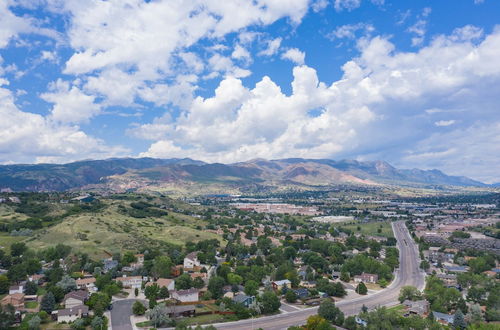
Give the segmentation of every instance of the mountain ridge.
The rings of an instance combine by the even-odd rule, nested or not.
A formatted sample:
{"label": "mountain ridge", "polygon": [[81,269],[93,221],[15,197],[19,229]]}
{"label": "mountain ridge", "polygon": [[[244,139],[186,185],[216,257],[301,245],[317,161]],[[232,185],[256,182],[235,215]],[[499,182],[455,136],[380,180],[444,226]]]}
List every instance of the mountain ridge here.
{"label": "mountain ridge", "polygon": [[111,158],[103,160],[86,160],[63,164],[28,164],[0,165],[0,189],[12,191],[59,191],[94,188],[117,190],[138,189],[145,189],[157,186],[212,186],[217,185],[222,189],[226,186],[236,190],[245,190],[249,187],[272,188],[280,184],[299,187],[297,188],[341,185],[365,185],[434,186],[489,187],[484,183],[462,176],[449,176],[439,170],[399,169],[384,161],[369,161],[291,158],[267,160],[257,159],[229,164],[211,163],[185,158],[158,159],[154,158]]}

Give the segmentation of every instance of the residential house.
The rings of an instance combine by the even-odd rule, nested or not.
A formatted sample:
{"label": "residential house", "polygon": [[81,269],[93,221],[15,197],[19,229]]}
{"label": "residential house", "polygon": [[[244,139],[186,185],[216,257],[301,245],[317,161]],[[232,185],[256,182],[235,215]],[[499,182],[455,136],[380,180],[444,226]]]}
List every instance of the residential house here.
{"label": "residential house", "polygon": [[166,309],[168,314],[170,318],[185,317],[195,316],[195,305],[174,305],[172,306],[167,306]]}
{"label": "residential house", "polygon": [[464,273],[468,272],[469,268],[466,266],[445,266],[446,271],[450,273]]}
{"label": "residential house", "polygon": [[285,279],[285,280],[274,281],[272,282],[272,286],[274,290],[282,290],[285,285],[288,289],[289,288],[291,287],[291,283],[289,280]]}
{"label": "residential house", "polygon": [[63,299],[64,305],[66,309],[81,305],[82,305],[88,300],[89,296],[88,292],[84,290],[80,290],[76,291],[73,291],[66,294]]}
{"label": "residential house", "polygon": [[376,283],[378,280],[378,275],[376,274],[363,273],[360,275],[355,275],[354,277],[354,281],[358,283],[360,282],[369,283]]}
{"label": "residential house", "polygon": [[184,303],[187,302],[195,302],[199,301],[199,291],[198,289],[190,288],[192,289],[184,290],[180,290],[172,291],[171,294],[171,298],[173,298],[179,301]]}
{"label": "residential house", "polygon": [[14,285],[9,287],[9,295],[15,294],[17,293],[21,293],[21,295],[24,291],[24,286],[22,285]]}
{"label": "residential house", "polygon": [[422,316],[428,312],[429,306],[429,302],[425,300],[413,301],[409,300],[405,300],[403,303],[407,312],[410,314],[413,314],[417,315]]}
{"label": "residential house", "polygon": [[445,325],[452,324],[453,324],[455,315],[453,314],[451,315],[433,311],[433,313],[432,311],[435,320],[440,323]]}
{"label": "residential house", "polygon": [[87,277],[89,278],[85,278],[76,280],[76,284],[78,289],[82,290],[86,290],[90,292],[94,292],[98,290],[97,289],[95,285],[96,279],[93,277]]}
{"label": "residential house", "polygon": [[441,280],[442,280],[445,285],[448,286],[453,286],[457,285],[457,275],[455,274],[438,274],[437,277]]}
{"label": "residential house", "polygon": [[140,289],[142,285],[142,277],[140,276],[122,276],[124,277],[120,277],[116,278],[116,281],[121,282],[124,288],[131,288],[135,289],[136,288]]}
{"label": "residential house", "polygon": [[248,296],[244,294],[240,294],[235,296],[234,297],[232,300],[233,302],[241,304],[245,307],[247,308],[254,304],[255,300],[255,296]]}
{"label": "residential house", "polygon": [[85,305],[78,305],[70,308],[63,309],[57,311],[57,322],[60,323],[64,322],[68,323],[73,322],[79,318],[88,316],[89,312],[89,307]]}
{"label": "residential house", "polygon": [[106,273],[115,268],[118,266],[118,261],[110,259],[104,259],[103,262],[103,272]]}
{"label": "residential house", "polygon": [[302,287],[307,288],[315,288],[316,286],[316,282],[314,281],[301,281],[299,285]]}
{"label": "residential house", "polygon": [[0,305],[2,306],[11,305],[17,310],[22,309],[24,308],[25,296],[23,293],[13,293],[15,294],[10,294],[6,296],[0,301]]}
{"label": "residential house", "polygon": [[301,288],[294,290],[298,298],[302,300],[308,298],[309,296],[309,290],[305,288]]}
{"label": "residential house", "polygon": [[28,276],[28,280],[37,284],[41,284],[42,283],[45,276],[46,275],[40,274],[33,274],[35,275],[30,275]]}
{"label": "residential house", "polygon": [[158,285],[159,288],[165,287],[170,291],[176,290],[175,289],[175,281],[174,279],[160,278],[154,282],[148,282],[146,285],[146,287],[150,286],[154,284]]}
{"label": "residential house", "polygon": [[201,263],[200,262],[197,257],[198,252],[191,252],[184,258],[183,265],[184,268],[192,268],[200,266]]}

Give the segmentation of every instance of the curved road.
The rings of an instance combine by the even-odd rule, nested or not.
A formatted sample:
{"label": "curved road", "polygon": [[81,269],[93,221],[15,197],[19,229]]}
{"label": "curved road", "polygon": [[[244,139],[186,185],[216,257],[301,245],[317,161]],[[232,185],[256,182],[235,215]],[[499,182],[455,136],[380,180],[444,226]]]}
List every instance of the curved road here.
{"label": "curved road", "polygon": [[[358,314],[363,304],[370,309],[380,306],[388,306],[397,304],[401,286],[411,285],[423,290],[425,283],[425,278],[424,273],[419,270],[420,259],[417,246],[411,237],[403,221],[392,222],[393,229],[400,255],[400,269],[395,273],[396,277],[394,281],[385,289],[370,295],[354,299],[337,302],[336,305],[347,315],[351,315]],[[267,330],[279,330],[286,329],[291,326],[303,325],[309,316],[317,314],[318,307],[302,310],[254,319],[224,323],[214,324],[217,329],[247,330],[261,328]]]}

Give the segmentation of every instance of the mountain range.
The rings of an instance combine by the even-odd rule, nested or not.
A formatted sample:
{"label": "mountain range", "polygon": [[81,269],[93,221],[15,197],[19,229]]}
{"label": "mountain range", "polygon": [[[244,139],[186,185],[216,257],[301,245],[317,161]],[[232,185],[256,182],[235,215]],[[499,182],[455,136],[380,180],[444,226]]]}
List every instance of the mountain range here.
{"label": "mountain range", "polygon": [[398,169],[383,161],[367,161],[293,158],[274,160],[255,159],[249,161],[230,164],[210,163],[189,159],[115,158],[103,160],[90,160],[61,164],[0,165],[0,190],[5,191],[58,191],[95,189],[112,191],[143,190],[194,192],[218,193],[222,191],[234,193],[242,192],[275,191],[281,189],[299,189],[304,190],[339,185],[360,185],[373,186],[390,185],[416,187],[452,186],[469,187],[488,187],[484,183],[461,176],[449,176],[438,170]]}

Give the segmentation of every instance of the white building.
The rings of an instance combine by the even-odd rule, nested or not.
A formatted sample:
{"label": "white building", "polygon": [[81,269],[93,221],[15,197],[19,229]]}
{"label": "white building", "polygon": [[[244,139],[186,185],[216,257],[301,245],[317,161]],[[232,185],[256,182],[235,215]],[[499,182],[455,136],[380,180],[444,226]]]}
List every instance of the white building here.
{"label": "white building", "polygon": [[199,289],[195,289],[191,288],[193,289],[184,290],[172,291],[171,293],[171,297],[181,302],[195,302],[199,301]]}
{"label": "white building", "polygon": [[83,305],[79,305],[74,307],[61,310],[57,310],[57,321],[58,323],[67,322],[65,323],[73,322],[78,319],[82,317],[84,317],[88,315],[89,310],[88,306]]}
{"label": "white building", "polygon": [[122,276],[124,277],[120,277],[116,278],[116,281],[118,281],[122,283],[123,287],[127,288],[131,288],[135,289],[136,288],[140,289],[142,284],[142,277],[140,276],[133,276],[127,277],[129,276]]}
{"label": "white building", "polygon": [[200,262],[197,257],[197,252],[191,252],[184,258],[183,267],[186,268],[192,268],[200,266],[201,263]]}

